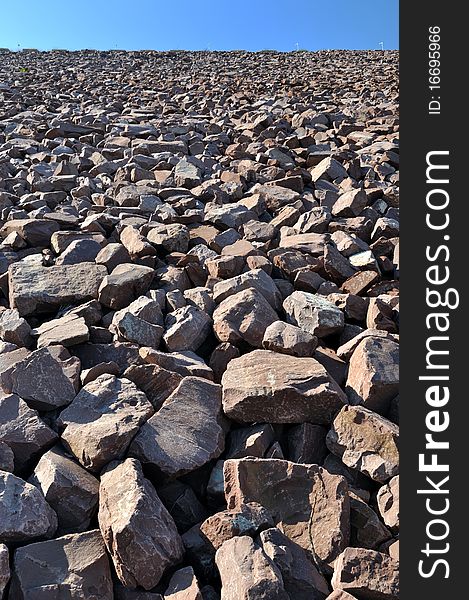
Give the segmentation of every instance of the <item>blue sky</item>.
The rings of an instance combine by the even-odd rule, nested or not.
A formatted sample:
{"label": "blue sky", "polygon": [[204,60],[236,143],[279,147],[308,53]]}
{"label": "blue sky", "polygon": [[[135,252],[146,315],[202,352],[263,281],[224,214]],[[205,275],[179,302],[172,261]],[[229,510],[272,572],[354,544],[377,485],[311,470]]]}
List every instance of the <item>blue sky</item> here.
{"label": "blue sky", "polygon": [[56,48],[78,49],[82,48],[105,49],[186,49],[190,50],[203,49],[221,50],[238,49],[256,50],[271,49],[290,51],[297,47],[310,50],[327,49],[378,49],[382,41],[386,49],[398,49],[398,0],[0,0],[0,47],[49,49]]}

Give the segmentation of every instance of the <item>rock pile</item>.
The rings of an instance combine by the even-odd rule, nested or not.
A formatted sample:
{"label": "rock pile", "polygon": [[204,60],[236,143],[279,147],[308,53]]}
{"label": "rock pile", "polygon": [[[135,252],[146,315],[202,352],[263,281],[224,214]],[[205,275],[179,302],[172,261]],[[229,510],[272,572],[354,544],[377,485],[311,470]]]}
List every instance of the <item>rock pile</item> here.
{"label": "rock pile", "polygon": [[398,54],[393,52],[134,52],[0,51],[0,596],[12,600],[63,598],[98,600],[395,600],[398,596],[399,478],[398,442],[399,240]]}

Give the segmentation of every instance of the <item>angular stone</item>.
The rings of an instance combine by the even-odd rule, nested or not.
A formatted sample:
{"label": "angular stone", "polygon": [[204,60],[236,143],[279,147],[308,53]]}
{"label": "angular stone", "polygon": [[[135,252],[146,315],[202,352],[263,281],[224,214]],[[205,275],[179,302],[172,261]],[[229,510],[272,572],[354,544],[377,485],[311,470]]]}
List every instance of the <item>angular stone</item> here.
{"label": "angular stone", "polygon": [[329,157],[325,158],[314,167],[311,172],[311,177],[314,182],[324,179],[327,181],[331,181],[337,179],[344,179],[348,176],[347,172],[343,166],[335,158]]}
{"label": "angular stone", "polygon": [[152,256],[156,254],[156,251],[152,244],[143,237],[137,229],[131,226],[127,226],[120,232],[120,240],[121,242],[132,258],[147,256]]}
{"label": "angular stone", "polygon": [[343,590],[338,589],[334,591],[328,596],[327,596],[326,600],[356,600],[356,597]]}
{"label": "angular stone", "polygon": [[158,584],[166,568],[178,563],[182,557],[183,545],[172,518],[162,503],[151,483],[144,477],[140,463],[134,459],[127,459],[121,463],[114,462],[108,465],[101,477],[98,520],[101,532],[119,578],[124,585],[133,588],[139,585],[148,590]]}
{"label": "angular stone", "polygon": [[129,342],[143,346],[158,348],[164,331],[163,327],[148,322],[136,316],[131,312],[126,312],[125,309],[117,312],[114,316],[112,325],[116,330],[119,338]]}
{"label": "angular stone", "polygon": [[282,460],[270,459],[245,458],[237,460],[230,459],[225,461],[224,472],[226,501],[229,510],[239,507],[241,503],[257,502],[271,513],[277,526],[293,541],[309,552],[313,559],[318,561],[321,568],[326,569],[348,545],[350,532],[348,488],[345,479],[340,476],[330,474],[324,469],[315,465],[302,465]]}
{"label": "angular stone", "polygon": [[326,244],[324,251],[324,269],[331,280],[338,285],[343,284],[348,279],[354,275],[355,270],[349,259],[342,255],[333,244]]}
{"label": "angular stone", "polygon": [[385,485],[380,488],[377,495],[377,503],[379,511],[386,525],[394,532],[399,531],[399,476],[395,476]]}
{"label": "angular stone", "polygon": [[256,269],[227,280],[216,283],[213,289],[213,295],[215,302],[219,303],[232,295],[249,288],[253,288],[263,295],[272,308],[276,310],[280,310],[282,305],[282,300],[280,292],[272,278],[262,269]]}
{"label": "angular stone", "polygon": [[387,555],[368,549],[350,547],[345,549],[343,553],[339,556],[335,564],[332,580],[332,588],[350,592],[354,596],[368,600],[399,600],[399,564]]}
{"label": "angular stone", "polygon": [[238,358],[240,355],[239,348],[228,342],[223,342],[216,347],[211,354],[209,364],[213,371],[215,382],[220,383],[228,364],[233,358]]}
{"label": "angular stone", "polygon": [[17,232],[31,247],[45,247],[49,246],[52,234],[60,229],[60,226],[56,223],[52,221],[41,219],[17,219],[12,220],[8,220],[0,230],[0,237],[4,238],[12,232]]}
{"label": "angular stone", "polygon": [[192,567],[188,566],[175,572],[169,583],[165,593],[165,600],[204,600],[202,593]]}
{"label": "angular stone", "polygon": [[49,505],[55,510],[58,518],[59,531],[63,533],[83,531],[88,528],[97,506],[98,501],[99,481],[75,462],[64,454],[60,447],[55,447],[44,454],[39,461],[29,481],[41,491]]}
{"label": "angular stone", "polygon": [[357,346],[350,359],[348,375],[345,389],[351,404],[360,404],[373,411],[385,414],[389,408],[390,402],[396,395],[399,389],[399,344],[386,338],[371,336],[363,339]]}
{"label": "angular stone", "polygon": [[268,326],[264,334],[262,345],[265,349],[281,353],[299,357],[308,357],[312,356],[318,341],[316,337],[300,328],[282,321],[276,321]]}
{"label": "angular stone", "polygon": [[351,526],[352,528],[352,543],[361,548],[378,549],[381,545],[392,537],[391,533],[381,521],[376,513],[367,503],[350,491]]}
{"label": "angular stone", "polygon": [[318,424],[328,424],[346,401],[344,393],[321,365],[314,358],[298,358],[263,350],[256,350],[230,362],[222,379],[223,393],[223,409],[229,418],[239,422],[300,423],[307,421]]}
{"label": "angular stone", "polygon": [[0,542],[11,543],[23,542],[38,538],[45,538],[52,537],[57,528],[57,516],[37,488],[8,472],[0,471]]}
{"label": "angular stone", "polygon": [[183,532],[206,519],[208,515],[207,509],[201,503],[190,486],[179,480],[168,480],[164,485],[158,486],[157,491],[159,496],[167,508],[174,520],[179,531]]}
{"label": "angular stone", "polygon": [[263,295],[254,288],[248,288],[223,300],[213,313],[213,326],[215,334],[221,342],[229,342],[236,345],[243,341],[254,347],[260,347],[267,327],[278,320],[278,315],[272,308]]}
{"label": "angular stone", "polygon": [[42,421],[36,411],[30,408],[22,399],[15,395],[0,396],[0,439],[7,444],[14,454],[14,460],[15,470],[21,471],[42,452],[54,443],[58,435]]}
{"label": "angular stone", "polygon": [[323,464],[327,451],[325,444],[325,439],[327,432],[326,428],[319,425],[314,425],[310,423],[302,423],[291,428],[288,433],[288,439],[289,459],[293,462],[307,464]]}
{"label": "angular stone", "polygon": [[26,401],[30,407],[39,410],[52,410],[70,403],[76,395],[74,384],[67,369],[67,361],[62,361],[48,348],[42,348],[31,353],[4,372],[0,379],[0,385],[5,392],[15,394]]}
{"label": "angular stone", "polygon": [[321,338],[333,334],[340,333],[344,326],[344,313],[332,303],[326,300],[322,296],[300,291],[295,291],[285,300],[283,304],[287,317],[288,322],[299,327],[314,336]]}
{"label": "angular stone", "polygon": [[399,431],[398,426],[379,415],[365,408],[358,406],[345,406],[336,417],[326,438],[326,442],[330,451],[341,458],[345,465],[358,470],[374,480],[383,483],[399,473],[399,453],[398,449]]}
{"label": "angular stone", "polygon": [[10,308],[17,308],[20,315],[24,316],[36,313],[52,312],[62,306],[87,301],[98,297],[98,289],[107,272],[104,266],[89,263],[44,267],[34,264],[28,264],[17,262],[9,266],[9,274]]}
{"label": "angular stone", "polygon": [[88,341],[89,337],[89,331],[85,319],[74,314],[70,314],[47,322],[32,331],[34,336],[38,336],[37,343],[37,347],[40,348],[58,344],[67,347],[82,343]]}
{"label": "angular stone", "polygon": [[131,445],[130,450],[131,455],[136,457],[144,464],[151,464],[166,475],[177,477],[194,470],[220,455],[224,448],[224,433],[221,412],[221,386],[197,377],[185,377],[157,413],[143,425]]}
{"label": "angular stone", "polygon": [[164,402],[172,393],[180,383],[183,377],[179,374],[162,368],[155,365],[134,365],[125,370],[122,376],[133,382],[146,396],[156,410],[159,410]]}
{"label": "angular stone", "polygon": [[110,275],[105,276],[99,288],[99,300],[101,304],[115,310],[123,308],[129,305],[133,300],[146,293],[150,287],[154,277],[154,270],[149,267],[128,263],[124,263],[115,267]]}
{"label": "angular stone", "polygon": [[11,595],[18,598],[41,600],[68,598],[72,600],[84,599],[91,600],[113,600],[113,588],[110,567],[104,544],[99,530],[92,530],[84,533],[71,534],[49,541],[31,544],[17,549],[14,556],[14,572]]}
{"label": "angular stone", "polygon": [[165,322],[166,331],[163,336],[164,341],[169,351],[196,351],[205,340],[211,330],[212,320],[206,313],[193,306],[184,306],[167,315]]}
{"label": "angular stone", "polygon": [[31,328],[27,321],[22,317],[20,317],[18,310],[14,309],[9,310],[7,309],[0,314],[0,339],[6,342],[14,344],[20,347],[31,347],[33,340],[31,336]]}
{"label": "angular stone", "polygon": [[98,471],[110,461],[121,458],[143,422],[153,414],[154,410],[144,393],[138,390],[134,384],[125,378],[119,379],[112,375],[102,375],[92,382],[84,386],[74,400],[59,416],[58,425],[63,429],[62,440],[84,467],[93,471]]}
{"label": "angular stone", "polygon": [[211,368],[207,366],[203,360],[193,352],[187,351],[179,353],[175,352],[171,353],[160,352],[150,348],[141,348],[138,353],[146,363],[157,365],[169,371],[175,372],[183,376],[190,376],[203,377],[209,380],[213,380],[213,373]]}
{"label": "angular stone", "polygon": [[7,445],[4,441],[0,441],[0,471],[13,472],[15,468],[14,463],[14,454],[9,445]]}
{"label": "angular stone", "polygon": [[231,431],[229,436],[230,442],[227,454],[227,458],[240,458],[250,456],[262,458],[275,439],[273,427],[269,424],[260,424],[247,427],[242,427]]}
{"label": "angular stone", "polygon": [[184,225],[174,223],[176,224],[160,225],[153,227],[148,231],[147,238],[151,243],[161,247],[168,252],[180,252],[187,253],[190,237],[188,228]]}
{"label": "angular stone", "polygon": [[391,340],[399,343],[399,336],[396,335],[383,330],[373,329],[367,329],[354,336],[348,341],[342,345],[337,350],[337,356],[344,360],[349,361],[355,350],[363,339],[367,337],[376,337]]}
{"label": "angular stone", "polygon": [[277,528],[272,528],[260,533],[259,539],[264,552],[272,561],[281,572],[285,590],[291,600],[323,600],[328,595],[329,589],[327,582],[317,569],[304,549],[292,541]]}
{"label": "angular stone", "polygon": [[281,573],[271,560],[267,557],[263,551],[250,537],[240,536],[227,541],[217,551],[215,560],[221,577],[223,600],[246,600],[263,597],[270,600],[290,600],[284,588]]}
{"label": "angular stone", "polygon": [[359,216],[368,203],[368,197],[364,190],[360,189],[353,189],[339,196],[332,209],[332,215],[340,217],[354,217]]}
{"label": "angular stone", "polygon": [[222,546],[224,542],[237,536],[246,535],[254,537],[262,530],[273,526],[273,519],[271,513],[257,503],[240,504],[235,510],[225,510],[208,517],[200,526],[200,532],[209,542],[215,551]]}

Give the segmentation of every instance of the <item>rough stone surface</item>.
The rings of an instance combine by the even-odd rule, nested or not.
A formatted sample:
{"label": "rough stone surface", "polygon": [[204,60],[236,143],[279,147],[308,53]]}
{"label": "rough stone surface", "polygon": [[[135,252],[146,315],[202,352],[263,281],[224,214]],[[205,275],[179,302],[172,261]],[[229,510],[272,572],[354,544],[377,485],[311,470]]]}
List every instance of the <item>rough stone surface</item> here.
{"label": "rough stone surface", "polygon": [[283,305],[286,313],[288,322],[299,327],[310,334],[321,338],[330,335],[341,332],[344,326],[344,314],[332,303],[328,301],[321,296],[315,295],[305,292],[296,291],[284,301]]}
{"label": "rough stone surface", "polygon": [[111,462],[102,475],[99,492],[99,512],[98,517],[100,529],[120,580],[125,586],[133,588],[139,585],[148,590],[158,584],[166,568],[171,565],[178,563],[182,556],[183,550],[182,542],[172,518],[161,502],[153,486],[143,475],[140,463],[134,459],[128,459],[121,463]]}
{"label": "rough stone surface", "polygon": [[224,412],[231,419],[242,422],[299,423],[307,421],[319,424],[330,422],[346,401],[343,392],[322,366],[314,358],[298,358],[263,350],[258,350],[231,361],[222,379]]}

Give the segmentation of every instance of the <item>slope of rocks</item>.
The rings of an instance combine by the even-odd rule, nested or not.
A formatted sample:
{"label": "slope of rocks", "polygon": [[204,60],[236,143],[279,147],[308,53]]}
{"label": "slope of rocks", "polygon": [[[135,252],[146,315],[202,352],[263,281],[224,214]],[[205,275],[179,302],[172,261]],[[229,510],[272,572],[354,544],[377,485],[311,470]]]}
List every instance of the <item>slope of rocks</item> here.
{"label": "slope of rocks", "polygon": [[398,54],[394,52],[168,52],[24,51],[16,53],[0,50],[0,599],[165,600],[395,600],[398,596],[399,495],[398,414],[399,289],[399,173]]}

